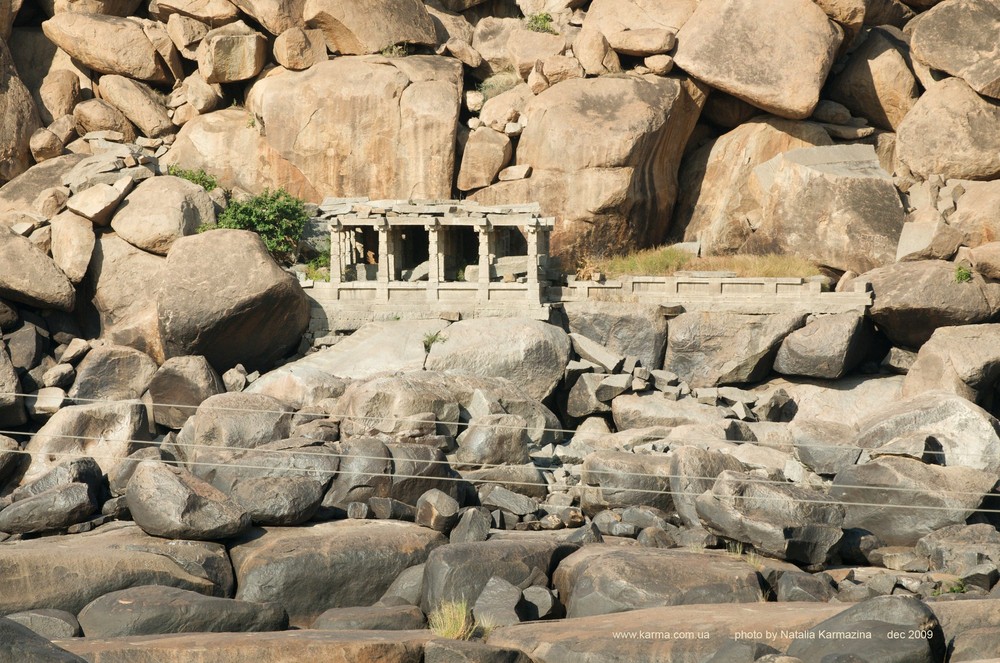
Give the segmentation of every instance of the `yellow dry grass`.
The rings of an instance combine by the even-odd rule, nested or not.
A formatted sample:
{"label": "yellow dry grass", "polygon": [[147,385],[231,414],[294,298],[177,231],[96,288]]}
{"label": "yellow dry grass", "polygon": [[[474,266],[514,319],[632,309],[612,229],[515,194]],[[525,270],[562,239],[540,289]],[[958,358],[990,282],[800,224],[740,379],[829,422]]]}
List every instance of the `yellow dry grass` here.
{"label": "yellow dry grass", "polygon": [[626,255],[600,259],[586,259],[578,273],[579,278],[588,278],[596,272],[613,278],[623,276],[670,276],[679,271],[717,271],[732,272],[741,277],[805,277],[817,275],[821,273],[815,264],[800,257],[776,254],[711,256],[697,258],[685,251],[668,246],[637,251]]}

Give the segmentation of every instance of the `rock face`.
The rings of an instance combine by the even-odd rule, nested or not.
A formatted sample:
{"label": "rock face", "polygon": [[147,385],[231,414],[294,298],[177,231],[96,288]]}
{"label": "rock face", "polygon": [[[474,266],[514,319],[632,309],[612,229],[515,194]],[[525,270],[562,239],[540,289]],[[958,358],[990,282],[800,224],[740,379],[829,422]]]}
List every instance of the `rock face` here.
{"label": "rock face", "polygon": [[48,639],[37,634],[27,627],[6,618],[0,618],[0,634],[5,644],[4,659],[11,661],[23,661],[27,663],[40,663],[44,662],[59,663],[83,663],[84,659],[52,644]]}
{"label": "rock face", "polygon": [[308,321],[308,303],[297,281],[276,265],[257,235],[248,231],[217,230],[179,239],[170,248],[164,268],[175,277],[157,293],[160,331],[167,357],[203,354],[220,373],[240,362],[249,369],[265,368],[294,348]]}
{"label": "rock face", "polygon": [[763,600],[756,570],[743,560],[716,556],[708,564],[701,553],[654,549],[628,548],[605,544],[585,546],[562,561],[553,576],[553,583],[567,607],[567,618],[582,617],[667,605],[719,603],[755,603]]}
{"label": "rock face", "polygon": [[479,318],[452,323],[441,335],[442,339],[431,346],[426,363],[426,369],[460,371],[487,377],[505,377],[519,384],[529,396],[541,400],[551,393],[562,376],[564,368],[569,360],[570,342],[566,334],[556,327],[534,320],[510,318],[500,319]]}
{"label": "rock face", "polygon": [[863,316],[853,312],[819,317],[802,328],[791,333],[783,340],[774,361],[774,371],[787,375],[798,375],[810,377],[834,379],[842,377],[861,362],[869,348],[870,334]]}
{"label": "rock face", "polygon": [[804,324],[803,316],[795,314],[783,314],[756,316],[731,313],[693,312],[680,315],[669,324],[668,342],[664,368],[675,373],[694,387],[707,387],[758,381],[769,372],[776,352],[783,339]]}
{"label": "rock face", "polygon": [[0,559],[11,572],[0,605],[5,614],[34,608],[53,607],[77,613],[93,600],[110,592],[141,585],[166,585],[195,591],[211,596],[231,596],[235,588],[232,571],[223,545],[214,543],[172,542],[146,535],[135,525],[115,522],[87,533],[61,539],[58,546],[47,538],[21,541],[0,547]]}
{"label": "rock face", "polygon": [[125,199],[116,211],[110,225],[120,237],[137,248],[159,255],[166,255],[173,242],[183,236],[194,234],[201,225],[216,223],[214,205],[202,187],[177,177],[167,176],[148,179],[137,186]]}
{"label": "rock face", "polygon": [[95,240],[94,226],[90,221],[71,212],[65,212],[51,219],[52,237],[51,254],[54,261],[73,284],[79,284],[86,274],[92,256]]}
{"label": "rock face", "polygon": [[662,365],[666,342],[667,322],[658,307],[629,305],[589,301],[585,302],[566,302],[563,307],[566,314],[569,331],[586,337],[623,356],[635,356],[645,368],[653,369]]}
{"label": "rock face", "polygon": [[[372,198],[447,198],[451,196],[455,157],[455,135],[460,102],[461,70],[457,61],[434,56],[413,56],[401,59],[377,62],[349,56],[322,62],[304,72],[293,72],[267,77],[254,85],[247,104],[265,131],[267,144],[303,175],[315,190],[330,196],[367,195]],[[400,118],[387,124],[386,117]]]}
{"label": "rock face", "polygon": [[933,85],[923,94],[897,129],[896,158],[916,175],[926,178],[933,174],[939,174],[947,178],[979,180],[995,179],[1000,173],[1000,108],[979,96],[969,85],[959,78],[949,78]]}
{"label": "rock face", "polygon": [[198,70],[205,81],[210,84],[237,82],[253,78],[263,69],[267,55],[267,42],[264,36],[250,28],[240,20],[209,31],[202,40],[197,50]]}
{"label": "rock face", "polygon": [[866,144],[809,148],[791,151],[776,157],[772,172],[758,175],[764,193],[761,225],[746,245],[747,251],[759,253],[789,253],[806,257],[819,264],[839,270],[860,273],[893,262],[904,219],[904,210],[889,174],[882,169],[874,149]]}
{"label": "rock face", "polygon": [[935,331],[922,347],[903,382],[902,395],[907,397],[935,390],[947,391],[989,408],[993,401],[992,392],[1000,370],[1000,361],[995,340],[1000,329],[996,324],[943,327]]}
{"label": "rock face", "polygon": [[942,71],[962,79],[974,90],[983,96],[995,98],[1000,97],[1000,65],[990,36],[1000,25],[1000,8],[987,0],[951,0],[942,3],[927,11],[915,25],[912,35],[913,57],[930,68]]}
{"label": "rock face", "polygon": [[129,400],[139,398],[146,389],[157,370],[156,363],[147,355],[130,347],[110,345],[91,349],[76,368],[77,377],[68,393],[71,398],[78,399],[83,403],[100,400]]}
{"label": "rock face", "polygon": [[369,521],[340,521],[299,528],[269,528],[254,531],[230,548],[239,588],[236,598],[247,601],[274,601],[285,607],[293,625],[307,625],[328,608],[373,605],[404,569],[424,562],[429,552],[447,541],[441,534],[412,524]]}
{"label": "rock face", "polygon": [[[683,145],[690,134],[705,99],[705,88],[686,79],[648,76],[637,78],[572,79],[557,83],[529,101],[522,113],[525,126],[516,152],[515,163],[532,167],[530,178],[492,185],[471,197],[483,204],[538,201],[544,212],[557,215],[557,225],[551,236],[551,249],[555,254],[594,253],[601,255],[630,247],[662,243],[668,232],[673,205],[677,195],[677,173]],[[601,142],[581,143],[574,138],[586,132],[605,137]]]}
{"label": "rock face", "polygon": [[[700,3],[679,32],[675,62],[684,70],[714,87],[777,115],[801,120],[811,114],[843,35],[817,5],[806,0],[712,0]],[[797,67],[788,67],[787,62],[797,62]]]}
{"label": "rock face", "polygon": [[869,311],[872,320],[894,343],[905,347],[918,348],[931,337],[935,329],[940,327],[987,322],[993,316],[992,299],[987,292],[987,285],[977,273],[967,282],[958,282],[954,263],[944,261],[915,261],[886,266],[867,273],[864,278],[871,283],[875,301]]}
{"label": "rock face", "polygon": [[686,159],[681,174],[681,194],[676,222],[683,229],[685,241],[700,241],[702,253],[708,255],[736,252],[743,246],[761,219],[760,201],[750,188],[753,170],[782,153],[801,148],[832,144],[829,136],[822,128],[812,123],[796,122],[774,117],[763,117],[750,120],[703,147]]}
{"label": "rock face", "polygon": [[109,593],[89,603],[79,614],[80,624],[87,638],[108,638],[167,633],[196,632],[232,632],[282,630],[287,627],[287,616],[282,606],[272,603],[252,603],[208,596],[190,590],[166,586],[151,585],[132,588]]}
{"label": "rock face", "polygon": [[29,142],[32,135],[41,125],[36,106],[28,90],[19,78],[6,43],[0,37],[0,118],[3,118],[3,126],[0,130],[0,184],[13,179],[28,169],[32,162],[32,158]]}
{"label": "rock face", "polygon": [[436,41],[434,24],[424,5],[418,0],[351,0],[347,3],[334,0],[305,0],[304,17],[309,26],[323,31],[330,51],[344,55],[358,55],[379,52],[384,49],[399,44],[413,44],[434,45]]}
{"label": "rock face", "polygon": [[194,412],[199,405],[208,398],[224,391],[222,380],[204,357],[199,356],[173,357],[162,364],[148,384],[148,394],[153,403],[153,418],[156,423],[172,428],[179,429]]}
{"label": "rock face", "polygon": [[95,14],[74,13],[59,13],[41,24],[46,36],[55,44],[89,68],[104,74],[119,74],[130,78],[164,84],[171,79],[169,71],[138,21],[128,18]]}
{"label": "rock face", "polygon": [[15,233],[5,225],[0,224],[0,262],[6,266],[0,273],[0,296],[6,299],[44,308],[51,308],[66,311],[72,310],[75,302],[75,292],[71,282],[51,259],[28,239]]}
{"label": "rock face", "polygon": [[250,524],[250,516],[220,491],[183,470],[177,469],[156,461],[144,461],[138,465],[129,482],[126,494],[129,509],[135,522],[149,534],[166,538],[205,540],[229,538],[243,532]]}

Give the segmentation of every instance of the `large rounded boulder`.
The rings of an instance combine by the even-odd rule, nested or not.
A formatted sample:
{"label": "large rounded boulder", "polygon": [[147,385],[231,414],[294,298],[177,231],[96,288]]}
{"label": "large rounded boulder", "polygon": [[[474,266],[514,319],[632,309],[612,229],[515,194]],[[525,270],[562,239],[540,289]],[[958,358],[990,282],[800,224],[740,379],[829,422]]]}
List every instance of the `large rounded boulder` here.
{"label": "large rounded boulder", "polygon": [[305,294],[294,277],[284,272],[272,259],[259,236],[249,231],[217,230],[179,238],[172,245],[167,255],[164,285],[157,294],[160,330],[166,358],[197,354],[205,356],[216,370],[221,372],[240,363],[250,370],[265,369],[295,348],[308,323],[309,305]]}

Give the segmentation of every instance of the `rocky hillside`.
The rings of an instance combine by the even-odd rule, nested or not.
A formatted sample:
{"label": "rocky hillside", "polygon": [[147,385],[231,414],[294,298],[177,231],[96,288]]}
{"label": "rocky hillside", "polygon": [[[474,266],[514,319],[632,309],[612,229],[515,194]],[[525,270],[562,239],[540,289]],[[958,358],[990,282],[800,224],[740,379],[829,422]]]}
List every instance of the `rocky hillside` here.
{"label": "rocky hillside", "polygon": [[544,213],[558,217],[553,249],[567,258],[626,250],[674,240],[699,241],[703,253],[771,252],[799,254],[837,272],[860,272],[892,262],[898,251],[943,253],[962,236],[970,247],[997,237],[989,211],[1000,192],[990,182],[999,174],[994,39],[997,11],[991,0],[822,0],[379,0],[343,2],[336,0],[13,0],[0,14],[3,130],[0,134],[0,183],[62,153],[89,153],[86,132],[108,130],[166,146],[164,163],[208,171],[229,188],[255,192],[280,186],[315,203],[326,195],[380,198],[470,198],[487,202],[540,202]]}

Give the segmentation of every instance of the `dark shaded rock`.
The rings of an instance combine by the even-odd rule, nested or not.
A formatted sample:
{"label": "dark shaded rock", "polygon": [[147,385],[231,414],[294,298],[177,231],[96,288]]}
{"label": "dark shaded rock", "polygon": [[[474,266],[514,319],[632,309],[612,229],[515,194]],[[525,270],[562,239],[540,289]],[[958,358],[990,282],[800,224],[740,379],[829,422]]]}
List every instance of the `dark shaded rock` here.
{"label": "dark shaded rock", "polygon": [[426,618],[417,606],[383,606],[332,608],[320,614],[312,624],[311,629],[332,630],[399,630],[422,629],[426,627]]}
{"label": "dark shaded rock", "polygon": [[667,322],[659,307],[655,306],[610,302],[585,301],[581,302],[566,302],[563,307],[570,332],[580,334],[623,356],[636,356],[645,368],[654,369],[662,365],[667,333]]}
{"label": "dark shaded rock", "polygon": [[17,622],[4,618],[0,618],[0,642],[4,643],[0,653],[0,663],[84,663],[84,659],[54,645],[46,638]]}
{"label": "dark shaded rock", "polygon": [[15,533],[37,533],[60,529],[84,521],[99,510],[93,489],[88,485],[81,483],[68,483],[22,499],[14,503],[0,511],[0,531]]}
{"label": "dark shaded rock", "polygon": [[833,379],[840,378],[858,366],[870,349],[871,332],[866,324],[864,316],[854,312],[819,317],[787,336],[782,342],[774,361],[774,371],[782,374]]}
{"label": "dark shaded rock", "polygon": [[412,522],[415,520],[416,512],[415,507],[392,498],[380,497],[373,497],[368,500],[368,505],[374,518],[381,519],[396,520]]}
{"label": "dark shaded rock", "polygon": [[349,520],[294,528],[271,527],[251,530],[231,546],[230,552],[239,587],[236,598],[249,601],[273,601],[285,606],[293,625],[302,626],[309,624],[322,612],[331,608],[373,605],[378,601],[400,573],[407,568],[425,561],[429,552],[448,541],[437,532],[411,524],[374,520]]}
{"label": "dark shaded rock", "polygon": [[197,632],[229,632],[282,630],[288,627],[288,617],[283,608],[275,603],[253,603],[223,598],[209,597],[189,590],[157,585],[149,585],[112,592],[92,601],[79,614],[80,623],[87,638],[106,638],[168,633]]}
{"label": "dark shaded rock", "polygon": [[145,391],[157,370],[156,364],[153,359],[144,353],[127,346],[99,346],[91,349],[76,367],[77,377],[67,395],[72,399],[78,399],[82,403],[97,400],[126,400],[139,398]]}
{"label": "dark shaded rock", "polygon": [[242,532],[250,526],[250,516],[236,503],[219,490],[184,470],[156,461],[142,461],[135,470],[126,490],[127,505],[134,520],[146,533],[167,538],[205,540],[229,538]]}
{"label": "dark shaded rock", "polygon": [[250,478],[239,481],[232,490],[230,497],[248,513],[253,523],[257,525],[295,525],[304,523],[314,515],[322,502],[325,484],[311,477],[266,477]]}
{"label": "dark shaded rock", "polygon": [[172,357],[161,365],[149,383],[148,388],[149,396],[153,403],[153,418],[156,423],[170,428],[179,429],[189,417],[193,415],[200,404],[208,398],[225,391],[222,380],[203,356]]}
{"label": "dark shaded rock", "polygon": [[763,599],[756,570],[744,561],[736,558],[719,555],[708,558],[696,552],[605,545],[586,546],[563,560],[553,576],[553,584],[567,608],[568,618],[626,611],[665,605],[719,603],[756,603]]}
{"label": "dark shaded rock", "polygon": [[827,579],[810,573],[786,571],[778,579],[776,591],[778,601],[829,601],[836,594]]}
{"label": "dark shaded rock", "polygon": [[415,522],[419,525],[447,534],[452,529],[459,519],[459,504],[453,497],[436,489],[431,489],[422,495],[417,501],[416,507]]}
{"label": "dark shaded rock", "polygon": [[425,565],[421,563],[404,569],[395,579],[379,600],[378,605],[404,605],[419,606],[422,594],[424,570]]}
{"label": "dark shaded rock", "polygon": [[429,641],[424,648],[424,663],[531,663],[532,659],[527,655],[515,649],[494,646],[483,642],[439,639]]}
{"label": "dark shaded rock", "polygon": [[51,640],[77,637],[81,635],[81,627],[75,615],[62,610],[46,609],[36,609],[7,615],[6,618],[27,627],[36,633]]}
{"label": "dark shaded rock", "polygon": [[468,427],[456,440],[459,447],[455,457],[458,463],[471,466],[502,463],[521,464],[529,462],[528,447],[530,440],[527,434],[527,422],[520,416],[508,414],[491,414],[471,419]]}
{"label": "dark shaded rock", "polygon": [[492,523],[490,511],[484,507],[469,507],[462,511],[457,524],[451,530],[449,537],[451,543],[467,543],[487,540]]}
{"label": "dark shaded rock", "polygon": [[490,578],[478,596],[472,609],[473,615],[477,623],[489,624],[499,626],[504,626],[519,623],[521,620],[517,611],[518,605],[521,599],[521,589],[502,578],[494,576]]}
{"label": "dark shaded rock", "polygon": [[581,476],[582,481],[587,487],[580,498],[583,511],[591,515],[608,508],[647,505],[666,511],[673,507],[672,495],[664,489],[671,473],[671,464],[668,457],[629,453],[616,451],[600,451],[588,455],[583,464]]}
{"label": "dark shaded rock", "polygon": [[539,507],[537,503],[529,497],[512,491],[498,485],[487,484],[480,492],[480,501],[482,505],[491,508],[498,508],[509,513],[520,516],[537,513]]}

